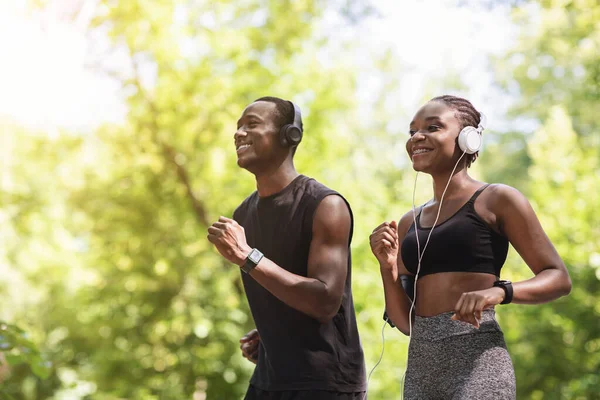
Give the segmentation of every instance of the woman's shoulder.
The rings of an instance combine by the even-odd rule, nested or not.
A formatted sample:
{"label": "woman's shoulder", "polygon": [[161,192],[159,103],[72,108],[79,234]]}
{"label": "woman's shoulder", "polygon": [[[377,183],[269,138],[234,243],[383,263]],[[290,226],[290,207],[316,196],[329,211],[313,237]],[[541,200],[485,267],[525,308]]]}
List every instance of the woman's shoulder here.
{"label": "woman's shoulder", "polygon": [[487,207],[490,211],[494,211],[501,212],[514,207],[519,208],[529,203],[524,194],[516,188],[512,187],[512,186],[500,183],[492,183],[487,185],[481,196],[484,203],[486,203]]}
{"label": "woman's shoulder", "polygon": [[526,198],[518,189],[506,184],[498,183],[489,183],[485,185],[487,186],[484,192],[488,192],[488,194],[505,201],[508,200],[520,198]]}

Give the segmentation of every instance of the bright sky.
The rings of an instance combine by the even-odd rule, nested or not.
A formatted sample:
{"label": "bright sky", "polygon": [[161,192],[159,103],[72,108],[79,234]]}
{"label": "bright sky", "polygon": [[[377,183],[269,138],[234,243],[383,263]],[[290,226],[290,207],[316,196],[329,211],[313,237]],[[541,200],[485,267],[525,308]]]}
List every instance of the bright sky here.
{"label": "bright sky", "polygon": [[[46,15],[44,20],[27,15],[23,6],[11,0],[0,0],[0,116],[8,116],[25,125],[52,131],[58,128],[67,128],[88,131],[104,122],[117,122],[123,119],[126,110],[117,86],[112,80],[86,68],[86,53],[90,47],[84,36],[82,24],[65,22],[59,11]],[[488,9],[456,6],[455,1],[442,0],[398,1],[374,0],[382,17],[362,25],[358,37],[356,52],[389,45],[402,62],[401,90],[390,95],[390,101],[413,110],[422,100],[424,88],[429,88],[433,78],[439,78],[454,70],[469,83],[469,90],[463,94],[488,115],[488,120],[500,124],[509,101],[506,96],[492,89],[492,75],[487,60],[488,54],[500,54],[510,46],[515,30],[505,8]],[[383,84],[375,77],[369,76],[367,67],[361,91],[367,95],[371,86]]]}
{"label": "bright sky", "polygon": [[119,97],[117,85],[112,80],[91,71],[85,67],[87,44],[81,27],[61,21],[58,15],[50,15],[47,19],[33,18],[27,14],[21,2],[10,0],[0,0],[0,53],[2,57],[0,64],[0,116],[8,116],[30,127],[52,130],[63,127],[88,130],[105,121],[118,121],[122,119],[125,109]]}
{"label": "bright sky", "polygon": [[[369,23],[365,34],[361,36],[361,46],[370,49],[391,45],[402,64],[402,70],[398,71],[400,86],[398,91],[390,95],[387,103],[394,107],[400,105],[411,113],[417,110],[422,104],[424,96],[447,94],[446,89],[435,85],[451,74],[457,74],[468,88],[465,92],[448,94],[459,94],[471,100],[475,107],[487,115],[489,123],[493,123],[495,129],[500,129],[503,124],[504,115],[511,99],[494,86],[489,56],[502,54],[513,45],[516,29],[509,16],[509,9],[497,7],[493,9],[469,6],[457,7],[458,1],[444,0],[397,1],[374,0],[382,16],[382,20],[374,20]],[[401,116],[394,123],[400,123],[403,129],[407,128],[411,115]]]}

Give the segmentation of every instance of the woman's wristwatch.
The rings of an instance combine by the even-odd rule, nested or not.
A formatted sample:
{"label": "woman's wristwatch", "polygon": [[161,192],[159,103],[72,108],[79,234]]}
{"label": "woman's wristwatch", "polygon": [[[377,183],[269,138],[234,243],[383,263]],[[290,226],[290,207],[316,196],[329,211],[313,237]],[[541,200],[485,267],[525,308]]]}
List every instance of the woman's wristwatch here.
{"label": "woman's wristwatch", "polygon": [[493,287],[498,287],[502,288],[505,292],[505,295],[504,300],[499,304],[508,304],[512,301],[513,295],[513,291],[512,282],[507,280],[498,280],[493,283]]}

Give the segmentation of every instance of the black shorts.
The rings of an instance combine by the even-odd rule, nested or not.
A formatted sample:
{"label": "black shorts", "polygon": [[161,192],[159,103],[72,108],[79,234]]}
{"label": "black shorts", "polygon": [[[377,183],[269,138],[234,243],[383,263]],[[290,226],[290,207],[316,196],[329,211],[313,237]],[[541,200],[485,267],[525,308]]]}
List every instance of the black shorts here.
{"label": "black shorts", "polygon": [[285,391],[265,391],[257,388],[250,384],[244,400],[366,400],[366,392],[358,392],[348,393],[331,391],[315,390]]}

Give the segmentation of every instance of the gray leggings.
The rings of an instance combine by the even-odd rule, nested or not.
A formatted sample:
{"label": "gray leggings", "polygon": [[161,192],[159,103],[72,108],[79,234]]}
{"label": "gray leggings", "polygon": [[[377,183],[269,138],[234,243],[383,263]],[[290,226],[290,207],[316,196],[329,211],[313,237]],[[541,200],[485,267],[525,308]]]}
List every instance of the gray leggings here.
{"label": "gray leggings", "polygon": [[514,400],[516,396],[516,385],[513,366],[504,341],[504,336],[495,318],[495,312],[491,310],[484,310],[479,330],[468,323],[451,320],[452,312],[440,314],[432,317],[416,317],[409,348],[408,364],[405,381],[404,400],[422,399],[433,400],[437,399],[450,400]]}

